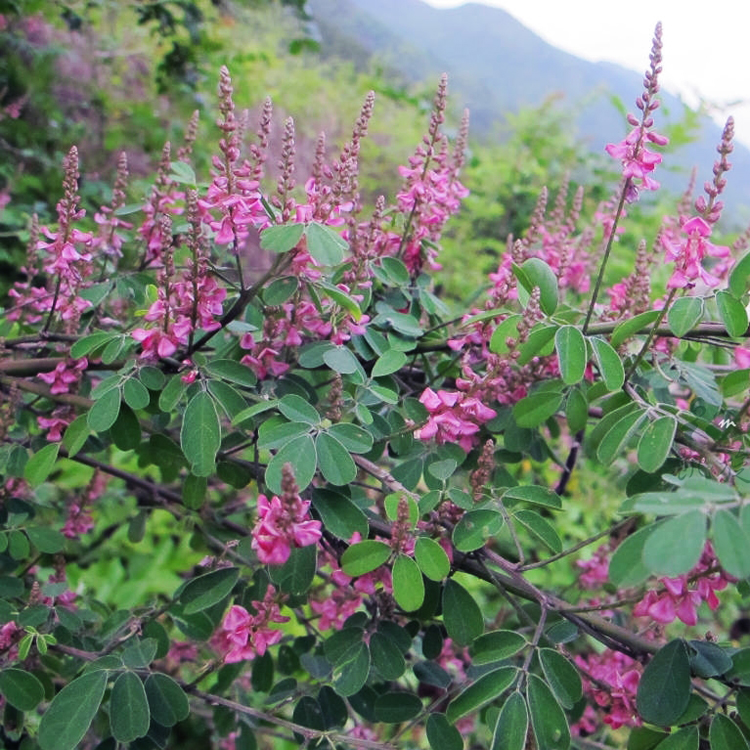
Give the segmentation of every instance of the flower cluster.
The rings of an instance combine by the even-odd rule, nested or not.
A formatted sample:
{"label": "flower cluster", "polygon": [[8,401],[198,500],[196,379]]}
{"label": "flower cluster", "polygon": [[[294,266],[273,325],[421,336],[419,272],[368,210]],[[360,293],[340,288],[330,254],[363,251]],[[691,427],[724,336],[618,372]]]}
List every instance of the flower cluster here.
{"label": "flower cluster", "polygon": [[321,536],[321,522],[309,518],[310,501],[304,501],[300,498],[290,464],[285,464],[282,470],[282,497],[273,495],[270,500],[264,495],[259,495],[257,503],[258,520],[252,531],[252,546],[262,564],[281,565],[287,561],[293,548],[306,546],[317,543]]}
{"label": "flower cluster", "polygon": [[[617,651],[607,649],[600,654],[593,653],[585,656],[577,655],[574,659],[577,666],[582,670],[584,691],[594,702],[605,715],[604,722],[614,729],[624,726],[640,726],[642,722],[638,715],[636,707],[636,694],[642,671],[641,665],[631,658]],[[591,717],[584,716],[584,720],[577,729],[592,733],[596,728],[596,724],[592,722]]]}
{"label": "flower cluster", "polygon": [[281,630],[269,628],[270,624],[287,622],[290,618],[281,615],[273,586],[269,585],[263,600],[251,602],[256,614],[252,614],[242,606],[232,605],[210,643],[222,657],[225,663],[235,663],[240,661],[253,659],[256,655],[261,656],[265,653],[268,647],[279,642],[283,634]]}
{"label": "flower cluster", "polygon": [[660,106],[656,95],[659,90],[658,77],[661,72],[662,27],[660,22],[656,27],[650,58],[650,67],[644,78],[644,92],[636,101],[636,106],[642,113],[640,120],[630,112],[627,117],[628,122],[633,128],[622,142],[615,144],[608,144],[605,149],[609,155],[621,161],[623,168],[622,176],[626,180],[627,190],[625,198],[627,202],[634,202],[638,196],[638,189],[655,190],[659,189],[659,183],[651,177],[651,173],[662,160],[662,156],[647,149],[647,143],[663,146],[668,143],[668,139],[653,130],[654,123],[652,113]]}
{"label": "flower cluster", "polygon": [[661,624],[668,624],[677,619],[690,626],[697,625],[697,608],[704,600],[713,612],[720,604],[715,592],[723,590],[731,582],[736,580],[720,568],[711,543],[707,542],[697,565],[687,574],[674,578],[662,578],[658,580],[664,588],[660,592],[649,590],[641,601],[633,608],[634,616],[647,616]]}
{"label": "flower cluster", "polygon": [[675,266],[667,285],[669,289],[692,287],[698,279],[708,288],[713,289],[720,283],[720,279],[712,275],[703,267],[702,262],[706,256],[721,258],[728,258],[730,254],[730,247],[713,245],[707,238],[711,235],[711,225],[699,216],[694,216],[683,223],[680,230],[683,236],[675,237],[671,232],[663,232],[661,238],[667,262],[674,262]]}
{"label": "flower cluster", "polygon": [[476,443],[480,427],[497,415],[494,410],[486,406],[477,398],[462,392],[434,391],[428,386],[419,399],[429,412],[428,423],[415,432],[415,437],[424,440],[434,439],[438,444],[449,443],[457,443],[468,453]]}

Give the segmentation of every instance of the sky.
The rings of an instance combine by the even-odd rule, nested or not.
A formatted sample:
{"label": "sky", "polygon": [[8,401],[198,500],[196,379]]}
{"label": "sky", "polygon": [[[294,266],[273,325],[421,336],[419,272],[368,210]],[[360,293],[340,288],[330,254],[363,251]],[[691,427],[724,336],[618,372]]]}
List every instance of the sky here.
{"label": "sky", "polygon": [[[652,36],[657,21],[663,24],[663,70],[661,85],[694,106],[703,100],[710,106],[712,115],[722,126],[730,114],[734,117],[736,138],[750,147],[750,3],[746,0],[728,0],[713,6],[693,0],[631,0],[617,4],[611,0],[481,0],[481,4],[502,8],[549,43],[579,57],[592,61],[610,61],[642,73],[648,68]],[[458,7],[466,0],[425,0],[434,7]]]}

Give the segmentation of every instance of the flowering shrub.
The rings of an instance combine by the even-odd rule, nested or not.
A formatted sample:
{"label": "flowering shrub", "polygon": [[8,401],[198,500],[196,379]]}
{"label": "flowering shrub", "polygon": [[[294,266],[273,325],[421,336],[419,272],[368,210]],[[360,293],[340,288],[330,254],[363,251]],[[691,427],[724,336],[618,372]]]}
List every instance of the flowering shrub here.
{"label": "flowering shrub", "polygon": [[[425,139],[400,173],[405,182],[391,206],[383,196],[368,214],[358,190],[359,156],[375,103],[368,95],[349,141],[332,161],[321,138],[311,176],[296,176],[294,122],[287,119],[276,185],[266,179],[272,105],[265,103],[254,140],[237,117],[230,71],[220,72],[217,146],[211,175],[196,175],[190,159],[196,120],[178,151],[166,145],[151,194],[137,207],[127,204],[126,161],[121,159],[114,196],[89,222],[80,206],[77,150],[69,150],[56,227],[32,226],[25,276],[10,292],[1,332],[0,670],[4,744],[46,750],[82,747],[273,747],[280,737],[312,747],[456,749],[471,745],[516,750],[625,746],[641,748],[743,748],[750,733],[749,654],[725,632],[750,573],[746,440],[749,263],[742,238],[729,247],[712,244],[730,162],[732,123],[727,124],[705,197],[683,201],[653,240],[633,248],[634,270],[605,290],[607,263],[640,188],[654,190],[665,139],[656,131],[662,32],[659,26],[631,134],[607,151],[622,164],[622,183],[583,228],[581,189],[569,203],[564,189],[548,213],[544,191],[523,238],[511,239],[478,307],[453,313],[436,294],[430,273],[440,271],[440,235],[467,192],[460,180],[469,116],[452,146],[443,133],[447,85],[442,79]],[[561,519],[581,511],[580,463],[628,478],[616,518],[605,502],[591,538],[577,537]],[[90,567],[111,556],[125,560],[126,581],[98,580]],[[180,575],[168,591],[154,579],[166,548]],[[649,277],[663,250],[673,269],[664,289]]]}

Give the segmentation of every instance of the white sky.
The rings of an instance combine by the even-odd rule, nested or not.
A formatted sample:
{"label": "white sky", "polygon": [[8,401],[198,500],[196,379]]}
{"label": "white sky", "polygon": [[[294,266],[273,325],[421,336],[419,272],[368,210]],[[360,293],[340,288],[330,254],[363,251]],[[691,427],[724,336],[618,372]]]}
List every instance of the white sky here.
{"label": "white sky", "polygon": [[[658,20],[663,24],[663,70],[661,81],[663,87],[682,96],[691,106],[703,99],[712,105],[712,114],[722,125],[730,114],[734,116],[736,137],[750,146],[750,2],[746,0],[726,0],[713,4],[691,0],[629,0],[617,3],[612,0],[481,0],[481,4],[501,7],[549,43],[579,57],[593,61],[607,60],[642,73],[648,66],[653,31]],[[435,7],[455,7],[464,4],[466,0],[425,0]],[[630,106],[640,92],[634,90]]]}

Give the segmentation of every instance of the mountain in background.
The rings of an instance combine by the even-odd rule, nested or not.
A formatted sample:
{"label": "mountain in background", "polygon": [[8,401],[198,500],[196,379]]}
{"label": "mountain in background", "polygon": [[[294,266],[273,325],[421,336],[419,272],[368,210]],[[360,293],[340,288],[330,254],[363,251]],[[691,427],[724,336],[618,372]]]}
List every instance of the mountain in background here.
{"label": "mountain in background", "polygon": [[[438,9],[418,0],[308,0],[324,53],[350,60],[361,69],[374,65],[404,84],[436,80],[441,73],[448,72],[451,101],[470,108],[472,136],[484,140],[498,136],[506,116],[526,106],[537,106],[551,97],[560,97],[577,115],[578,134],[595,153],[602,153],[606,143],[620,140],[628,129],[619,101],[630,111],[643,88],[643,75],[611,63],[585,61],[548,44],[505,11],[472,2],[453,9]],[[679,146],[666,162],[677,169],[660,168],[658,177],[665,187],[678,194],[685,190],[692,167],[698,167],[698,186],[710,177],[722,129],[709,117],[690,114],[687,121],[694,125],[693,142]],[[725,200],[728,223],[738,227],[750,220],[750,149],[736,142]],[[655,117],[676,125],[685,121],[687,109],[678,97],[661,91],[662,106]],[[649,50],[644,50],[644,71],[647,66]]]}

